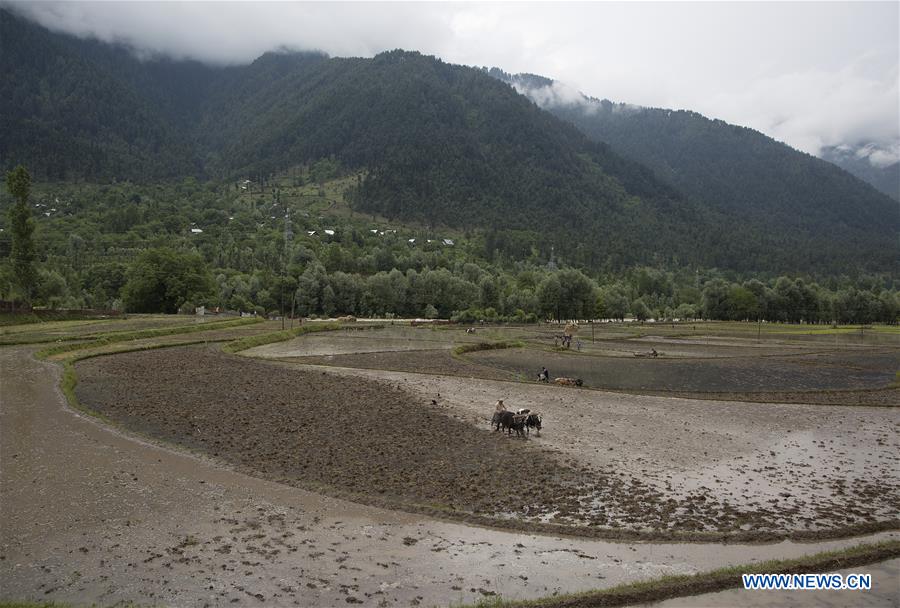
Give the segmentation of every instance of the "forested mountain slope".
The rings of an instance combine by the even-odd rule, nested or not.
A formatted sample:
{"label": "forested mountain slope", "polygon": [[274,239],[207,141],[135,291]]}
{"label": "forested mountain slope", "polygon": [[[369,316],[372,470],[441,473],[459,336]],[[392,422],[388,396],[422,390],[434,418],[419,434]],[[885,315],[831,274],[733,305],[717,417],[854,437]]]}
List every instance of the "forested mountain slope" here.
{"label": "forested mountain slope", "polygon": [[900,202],[900,162],[896,162],[883,166],[876,166],[871,163],[865,149],[842,147],[826,147],[821,152],[822,158],[838,166],[862,180],[867,182],[883,193]]}
{"label": "forested mountain slope", "polygon": [[451,65],[416,53],[394,51],[369,59],[331,59],[317,54],[266,54],[247,66],[223,68],[163,60],[138,61],[124,49],[55,34],[3,12],[3,62],[13,76],[4,82],[8,91],[3,134],[12,134],[1,153],[4,167],[24,161],[39,178],[154,180],[187,176],[230,178],[241,175],[261,176],[328,156],[362,176],[353,200],[356,208],[403,221],[493,230],[496,247],[513,256],[552,245],[570,263],[617,268],[635,263],[715,265],[715,253],[703,245],[710,218],[692,201],[657,179],[645,167],[624,159],[538,108],[507,86],[474,69]]}
{"label": "forested mountain slope", "polygon": [[[665,135],[681,122],[641,122],[643,131],[623,122],[618,137],[602,138],[579,122],[580,129],[539,108],[509,85],[477,69],[451,65],[413,52],[393,51],[370,58],[331,58],[315,53],[268,53],[246,66],[221,67],[164,59],[138,60],[128,49],[53,33],[0,9],[0,162],[2,169],[24,162],[38,180],[129,180],[145,183],[194,177],[217,180],[248,176],[256,181],[275,172],[329,158],[346,173],[360,176],[348,199],[357,211],[377,213],[394,221],[486,231],[490,250],[515,260],[529,257],[535,249],[547,257],[552,246],[563,262],[605,272],[642,264],[664,267],[718,267],[744,272],[846,272],[890,270],[897,256],[890,218],[884,218],[884,197],[842,171],[836,176],[815,165],[794,162],[795,152],[760,150],[757,138],[719,149],[699,137]],[[774,172],[763,190],[755,180],[766,171]],[[674,131],[690,133],[697,127],[690,121]],[[731,169],[718,169],[722,157],[732,158]],[[754,173],[734,167],[757,163]],[[639,159],[642,145],[656,152]]]}
{"label": "forested mountain slope", "polygon": [[816,256],[837,245],[834,262],[851,252],[866,250],[885,268],[897,263],[900,207],[883,193],[830,163],[793,149],[754,130],[709,119],[695,112],[640,107],[581,96],[562,96],[555,94],[553,80],[529,74],[510,75],[494,68],[490,74],[513,85],[549,112],[575,125],[593,140],[607,142],[614,151],[650,167],[657,176],[710,209],[725,214],[739,231],[750,230],[764,249],[793,250],[801,254],[800,264],[816,265]]}
{"label": "forested mountain slope", "polygon": [[74,178],[101,179],[113,177],[133,177],[137,179],[151,179],[166,175],[186,174],[195,170],[190,147],[152,101],[97,58],[134,67],[141,64],[125,50],[55,34],[0,9],[0,114],[0,162],[5,170],[15,163],[24,163],[40,178],[55,180]]}

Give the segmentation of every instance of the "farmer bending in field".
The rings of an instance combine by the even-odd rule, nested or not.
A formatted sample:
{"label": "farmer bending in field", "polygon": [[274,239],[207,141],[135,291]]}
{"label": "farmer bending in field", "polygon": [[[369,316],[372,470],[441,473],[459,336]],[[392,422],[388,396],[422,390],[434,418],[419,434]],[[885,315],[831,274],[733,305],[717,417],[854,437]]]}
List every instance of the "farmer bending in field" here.
{"label": "farmer bending in field", "polygon": [[506,411],[506,409],[504,403],[502,399],[499,399],[496,404],[495,409],[495,413],[500,413]]}

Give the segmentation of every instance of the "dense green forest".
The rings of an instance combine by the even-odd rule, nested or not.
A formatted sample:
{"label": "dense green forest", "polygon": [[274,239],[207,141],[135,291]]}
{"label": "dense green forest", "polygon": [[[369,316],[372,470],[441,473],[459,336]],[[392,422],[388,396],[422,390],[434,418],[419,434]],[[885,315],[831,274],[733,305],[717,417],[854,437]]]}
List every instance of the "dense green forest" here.
{"label": "dense green forest", "polygon": [[[335,160],[297,167],[266,182],[201,182],[189,177],[177,184],[144,186],[127,182],[105,185],[60,183],[32,185],[29,208],[33,223],[37,280],[31,285],[34,304],[62,308],[111,308],[136,312],[190,312],[197,305],[262,314],[337,315],[385,316],[527,321],[543,318],[763,319],[796,322],[898,322],[900,294],[892,276],[746,276],[736,272],[686,267],[671,271],[641,265],[616,274],[574,266],[546,243],[546,249],[534,244],[513,256],[506,254],[496,233],[433,228],[425,224],[405,224],[353,210],[348,203],[358,176],[343,171]],[[14,268],[9,210],[15,207],[13,198],[5,189],[0,198],[0,298],[12,299],[24,296]]]}
{"label": "dense green forest", "polygon": [[[139,60],[126,48],[53,33],[0,9],[0,167],[25,164],[39,183],[129,183],[175,191],[187,176],[207,185],[249,178],[263,184],[292,167],[332,160],[357,181],[348,185],[347,203],[358,213],[374,214],[394,222],[478,234],[490,250],[525,261],[536,249],[545,260],[551,246],[568,264],[598,275],[620,273],[641,265],[675,271],[687,268],[724,268],[744,274],[790,273],[862,276],[893,271],[896,260],[896,217],[885,217],[884,197],[832,166],[842,177],[802,169],[768,178],[764,205],[750,196],[758,184],[737,171],[727,200],[712,192],[725,175],[715,170],[716,151],[687,145],[677,151],[696,167],[694,184],[669,180],[648,160],[649,169],[537,107],[507,84],[478,69],[450,65],[416,53],[393,51],[368,59],[339,59],[316,54],[268,53],[246,66],[218,67],[165,59]],[[788,162],[777,154],[765,167]],[[658,136],[648,129],[642,141]]]}
{"label": "dense green forest", "polygon": [[511,75],[494,68],[487,72],[504,82],[511,83],[555,115],[573,124],[594,140],[606,142],[616,152],[651,168],[657,177],[702,204],[704,208],[726,216],[734,229],[721,233],[711,247],[722,248],[736,230],[755,243],[756,251],[746,254],[750,259],[764,260],[763,268],[785,267],[778,259],[783,252],[791,252],[797,268],[840,268],[851,256],[864,255],[878,268],[896,267],[900,253],[896,239],[900,228],[900,208],[895,201],[828,162],[793,149],[754,130],[707,118],[695,112],[640,107],[582,96],[575,100],[560,101],[552,95],[553,80],[529,74]]}
{"label": "dense green forest", "polygon": [[873,165],[866,154],[867,150],[849,147],[836,147],[830,146],[822,149],[820,153],[822,158],[840,167],[871,185],[900,203],[900,161],[884,166]]}
{"label": "dense green forest", "polygon": [[625,160],[539,109],[503,84],[474,69],[449,65],[431,57],[400,51],[384,53],[372,59],[330,59],[321,55],[268,53],[246,67],[218,68],[168,61],[141,62],[124,49],[58,35],[1,12],[5,98],[3,133],[15,134],[0,147],[0,160],[7,168],[24,162],[38,179],[165,181],[189,175],[199,179],[246,176],[259,180],[287,167],[330,157],[361,173],[353,206],[399,220],[448,226],[548,232],[558,249],[593,265],[620,268],[638,261],[652,264],[714,263],[714,252],[704,245],[713,219],[697,205],[654,178],[646,168]]}

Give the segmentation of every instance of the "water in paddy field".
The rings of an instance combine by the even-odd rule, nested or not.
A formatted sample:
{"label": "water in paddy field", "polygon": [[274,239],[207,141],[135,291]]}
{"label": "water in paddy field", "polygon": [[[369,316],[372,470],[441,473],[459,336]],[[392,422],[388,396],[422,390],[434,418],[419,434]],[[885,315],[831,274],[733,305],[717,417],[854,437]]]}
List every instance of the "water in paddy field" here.
{"label": "water in paddy field", "polygon": [[658,358],[626,356],[610,357],[514,349],[474,353],[470,355],[473,361],[528,375],[546,365],[554,376],[580,377],[588,387],[624,390],[664,390],[694,392],[741,392],[880,388],[891,383],[900,363],[900,351],[874,354],[849,352],[834,356],[746,356],[691,358],[668,358],[664,350],[656,349],[664,355]]}

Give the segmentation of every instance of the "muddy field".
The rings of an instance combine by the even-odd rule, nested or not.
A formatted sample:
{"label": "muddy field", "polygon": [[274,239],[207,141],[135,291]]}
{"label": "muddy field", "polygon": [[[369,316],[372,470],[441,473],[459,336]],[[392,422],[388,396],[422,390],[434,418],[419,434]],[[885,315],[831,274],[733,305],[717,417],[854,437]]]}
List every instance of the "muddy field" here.
{"label": "muddy field", "polygon": [[[149,436],[197,450],[271,479],[382,505],[506,525],[562,525],[582,534],[612,534],[617,530],[659,535],[702,532],[766,535],[849,526],[872,526],[891,518],[900,489],[896,475],[897,417],[881,412],[849,438],[801,431],[835,420],[807,420],[793,437],[782,434],[777,459],[759,451],[760,439],[771,441],[771,427],[791,432],[772,410],[762,428],[744,429],[746,413],[731,405],[725,425],[705,422],[689,441],[678,440],[687,426],[700,425],[710,405],[683,407],[677,402],[680,423],[675,428],[672,413],[640,403],[622,411],[600,393],[507,382],[397,373],[356,372],[334,368],[272,364],[225,355],[209,349],[186,347],[90,359],[78,364],[80,400],[110,419]],[[493,401],[504,394],[511,405],[530,407],[546,414],[554,435],[525,441],[490,432],[487,421]],[[805,461],[840,458],[866,441],[874,442],[875,456],[834,461],[844,467],[853,462],[854,483],[847,485],[847,472],[814,469]],[[814,490],[775,493],[772,488],[792,487],[798,476],[809,477]],[[665,450],[654,458],[646,458],[650,439]],[[685,470],[672,469],[681,453]],[[818,447],[823,437],[829,437],[831,445]],[[698,440],[705,456],[697,458]]]}
{"label": "muddy field", "polygon": [[900,352],[831,353],[785,357],[751,357],[709,358],[701,360],[672,359],[665,356],[654,358],[638,357],[623,358],[601,357],[563,352],[543,352],[531,349],[507,349],[474,353],[470,355],[472,361],[530,377],[546,365],[552,375],[583,378],[585,386],[621,390],[656,390],[710,392],[734,392],[797,391],[873,388],[882,388],[894,381],[896,372],[900,367]]}
{"label": "muddy field", "polygon": [[[778,557],[791,557],[899,537],[891,531],[862,538],[813,543],[738,544],[630,543],[518,533],[465,525],[356,504],[230,471],[218,461],[138,440],[105,423],[73,412],[55,388],[60,369],[31,359],[27,350],[0,348],[0,367],[10,374],[0,405],[0,513],[0,600],[56,601],[65,605],[277,606],[440,606],[469,604],[485,598],[524,599],[610,586],[673,574],[687,574]],[[866,594],[889,606],[896,602],[896,585],[884,592]],[[65,500],[48,500],[48,496],[65,496]]]}
{"label": "muddy field", "polygon": [[[773,557],[794,556],[857,542],[821,540],[897,527],[900,481],[900,408],[790,404],[800,398],[844,403],[865,394],[882,406],[895,405],[897,389],[879,388],[896,362],[899,335],[789,334],[796,328],[773,328],[756,341],[747,327],[735,323],[714,336],[706,323],[692,336],[683,328],[605,326],[591,343],[583,334],[581,353],[553,350],[554,326],[495,328],[397,328],[312,334],[245,352],[269,361],[222,354],[215,343],[123,353],[78,362],[80,401],[108,418],[100,422],[73,415],[45,378],[57,377],[15,350],[1,361],[14,374],[4,388],[0,509],[0,598],[111,604],[132,601],[177,605],[345,605],[446,605],[493,597],[532,598]],[[712,392],[709,382],[698,391],[577,389],[537,384],[528,372],[477,353],[454,357],[452,348],[466,341],[521,340],[525,348],[491,353],[613,361],[631,365],[634,353],[654,347],[664,356],[646,363],[684,364],[704,371],[735,365],[768,373],[765,361],[793,362],[797,383],[777,392]],[[491,432],[488,419],[496,399],[543,413],[542,435],[519,439]],[[268,324],[151,339],[145,346],[234,337],[281,328]],[[821,389],[836,371],[858,373],[853,390]],[[817,543],[735,543],[788,537]],[[717,540],[717,544],[670,543],[677,538]],[[895,603],[896,593],[881,591],[871,596]],[[758,394],[775,403],[739,402]],[[46,501],[47,495],[66,495],[72,502]],[[896,538],[895,531],[864,538]],[[566,370],[544,362],[555,376]]]}
{"label": "muddy field", "polygon": [[346,354],[279,358],[280,361],[332,367],[345,367],[367,369],[375,369],[439,375],[460,376],[475,378],[501,380],[518,380],[516,373],[487,365],[481,365],[470,360],[454,357],[448,349],[440,350],[422,350],[411,352],[370,352],[355,354]]}
{"label": "muddy field", "polygon": [[[441,407],[387,383],[357,378],[351,381],[322,372],[291,370],[197,348],[176,348],[91,359],[78,364],[78,398],[109,419],[149,436],[197,450],[275,480],[413,510],[427,510],[448,514],[617,527],[627,524],[638,529],[735,529],[740,514],[720,504],[686,523],[672,520],[675,507],[634,479],[624,480],[613,473],[557,459],[534,446],[447,416]],[[704,501],[698,494],[686,500]]]}
{"label": "muddy field", "polygon": [[[587,470],[564,466],[527,445],[503,440],[446,416],[439,409],[385,383],[362,380],[347,382],[324,373],[291,371],[198,348],[177,348],[92,359],[78,365],[78,397],[104,416],[147,435],[194,449],[277,480],[309,487],[343,491],[359,497],[381,497],[389,503],[470,513],[519,513],[536,517],[558,510],[571,510],[590,476]],[[527,467],[532,474],[511,484],[496,479],[499,471]]]}
{"label": "muddy field", "polygon": [[210,316],[206,317],[197,317],[185,315],[129,315],[121,317],[103,320],[89,320],[55,321],[0,327],[0,346],[8,344],[21,344],[37,342],[51,342],[57,339],[73,339],[79,337],[97,336],[114,332],[125,332],[193,325],[211,324],[232,318]]}
{"label": "muddy field", "polygon": [[[270,358],[369,353],[385,353],[439,349],[449,350],[459,343],[479,342],[481,334],[467,334],[462,330],[442,330],[427,328],[416,328],[398,325],[381,328],[364,329],[366,331],[352,331],[353,326],[349,326],[350,331],[329,332],[325,334],[309,334],[298,339],[275,343],[251,349],[248,354]],[[360,324],[359,329],[366,328]]]}
{"label": "muddy field", "polygon": [[[896,500],[900,497],[900,413],[894,408],[851,408],[674,399],[504,381],[478,380],[390,371],[331,368],[332,373],[393,383],[426,399],[437,394],[445,396],[446,412],[464,421],[476,416],[487,427],[490,400],[502,397],[512,407],[524,407],[544,413],[545,431],[531,441],[564,460],[582,463],[640,483],[679,505],[672,518],[685,522],[719,508],[713,504],[726,504],[740,512],[766,516],[780,530],[823,530],[865,522],[897,520]],[[758,521],[746,522],[745,529],[760,530]],[[698,493],[704,505],[690,504]]]}
{"label": "muddy field", "polygon": [[[547,366],[553,376],[581,377],[587,388],[676,397],[751,402],[886,406],[900,405],[900,387],[895,383],[900,365],[900,335],[885,334],[865,345],[855,334],[830,336],[782,336],[760,340],[734,336],[671,336],[627,334],[616,327],[597,332],[595,342],[583,335],[581,350],[554,348],[555,326],[541,326],[478,331],[477,341],[514,340],[524,342],[525,348],[476,352],[454,357],[450,351],[455,345],[476,340],[461,329],[442,330],[392,327],[350,335],[346,332],[320,334],[251,349],[244,354],[249,356],[327,366],[385,370],[533,382],[540,367]],[[655,358],[634,356],[648,352],[653,347],[660,355]],[[818,340],[827,337],[828,349]]]}

